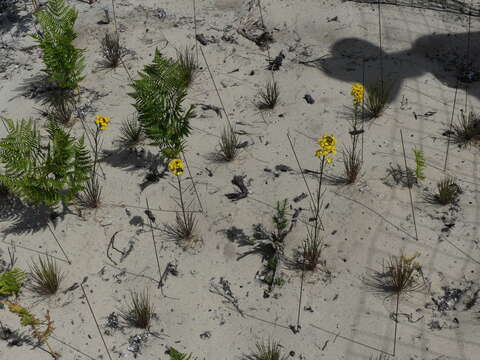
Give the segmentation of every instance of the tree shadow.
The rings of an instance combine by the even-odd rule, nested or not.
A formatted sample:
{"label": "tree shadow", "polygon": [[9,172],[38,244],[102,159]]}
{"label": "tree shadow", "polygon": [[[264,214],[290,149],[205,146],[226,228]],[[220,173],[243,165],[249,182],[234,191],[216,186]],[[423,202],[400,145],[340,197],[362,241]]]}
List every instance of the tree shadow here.
{"label": "tree shadow", "polygon": [[430,73],[442,83],[450,88],[454,88],[459,84],[469,84],[469,94],[480,99],[480,85],[471,83],[480,82],[480,59],[476,54],[480,53],[480,32],[472,32],[470,35],[466,33],[450,34],[435,34],[419,37],[408,50],[386,53],[374,44],[365,40],[357,38],[345,38],[334,43],[330,49],[330,56],[323,57],[303,63],[318,68],[328,76],[349,83],[362,82],[365,70],[366,85],[374,83],[381,78],[382,67],[384,80],[391,88],[390,93],[390,102],[398,96],[403,81]]}

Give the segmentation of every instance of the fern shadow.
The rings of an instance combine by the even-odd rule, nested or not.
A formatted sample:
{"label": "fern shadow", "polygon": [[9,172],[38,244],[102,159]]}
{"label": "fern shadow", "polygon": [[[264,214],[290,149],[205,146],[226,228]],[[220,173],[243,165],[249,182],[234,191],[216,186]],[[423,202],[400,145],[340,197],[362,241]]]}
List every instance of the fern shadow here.
{"label": "fern shadow", "polygon": [[1,197],[0,202],[0,222],[7,222],[11,223],[1,232],[6,235],[11,234],[22,235],[35,233],[39,231],[44,230],[53,219],[58,219],[58,217],[63,218],[65,212],[58,214],[54,212],[49,208],[45,206],[30,207],[22,203],[20,199],[13,195],[9,194]]}

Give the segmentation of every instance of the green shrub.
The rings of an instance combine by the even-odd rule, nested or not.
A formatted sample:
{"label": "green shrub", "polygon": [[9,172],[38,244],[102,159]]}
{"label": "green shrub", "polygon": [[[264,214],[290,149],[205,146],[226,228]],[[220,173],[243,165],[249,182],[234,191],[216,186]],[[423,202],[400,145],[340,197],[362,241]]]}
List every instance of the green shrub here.
{"label": "green shrub", "polygon": [[44,9],[36,13],[34,13],[42,31],[32,35],[32,36],[38,43],[43,52],[43,61],[46,67],[42,70],[48,75],[49,82],[55,87],[63,89],[72,90],[78,88],[78,83],[84,78],[81,76],[84,66],[84,60],[83,56],[84,50],[76,48],[73,43],[76,37],[74,26],[78,14],[76,10],[73,6],[67,6],[64,0],[49,0]]}
{"label": "green shrub", "polygon": [[16,123],[8,119],[3,119],[8,131],[8,135],[0,141],[0,162],[6,171],[0,175],[0,181],[14,194],[18,196],[25,202],[54,206],[61,202],[67,204],[74,199],[76,194],[83,189],[91,171],[91,163],[89,154],[84,144],[83,136],[77,140],[51,120],[47,129],[49,141],[47,146],[42,145],[40,134],[32,122],[23,120]]}
{"label": "green shrub", "polygon": [[191,128],[189,122],[193,115],[193,105],[186,110],[182,106],[187,94],[185,80],[179,65],[167,59],[163,58],[160,52],[156,49],[153,63],[146,66],[140,74],[140,79],[133,82],[132,86],[135,91],[129,95],[135,100],[134,106],[138,113],[138,119],[145,130],[146,135],[155,145],[159,146],[164,156],[170,159],[178,156],[183,151],[186,137],[190,134]]}

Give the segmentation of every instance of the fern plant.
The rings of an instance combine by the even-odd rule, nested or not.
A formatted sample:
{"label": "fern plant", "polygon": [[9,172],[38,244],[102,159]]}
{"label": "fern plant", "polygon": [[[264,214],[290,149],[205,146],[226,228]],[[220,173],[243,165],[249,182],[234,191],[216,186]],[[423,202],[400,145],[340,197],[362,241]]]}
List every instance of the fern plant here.
{"label": "fern plant", "polygon": [[133,82],[132,86],[135,92],[129,94],[135,101],[134,106],[138,113],[138,119],[144,128],[147,136],[155,145],[159,146],[161,151],[166,158],[171,159],[177,157],[183,150],[185,143],[185,138],[190,134],[191,128],[189,122],[193,115],[193,105],[186,110],[182,107],[186,96],[186,84],[179,65],[167,59],[163,58],[160,52],[156,49],[153,63],[146,66],[140,74],[140,79]]}
{"label": "fern plant", "polygon": [[194,358],[192,354],[181,353],[174,348],[170,348],[169,351],[170,360],[195,360],[198,358]]}
{"label": "fern plant", "polygon": [[11,120],[3,119],[8,131],[8,135],[0,141],[0,163],[4,164],[5,173],[0,175],[0,181],[13,193],[20,197],[22,201],[32,203],[33,205],[42,204],[49,206],[55,206],[61,202],[65,205],[74,199],[76,194],[85,188],[85,184],[89,177],[91,166],[90,156],[84,142],[83,137],[77,140],[54,122],[50,120],[47,130],[49,141],[46,146],[42,146],[40,134],[31,120],[25,120],[15,123]]}
{"label": "fern plant", "polygon": [[55,87],[67,90],[73,90],[78,88],[78,84],[83,78],[82,73],[84,66],[83,49],[78,49],[72,44],[76,37],[74,26],[78,14],[75,8],[66,4],[65,0],[49,0],[44,10],[35,13],[35,16],[42,30],[32,36],[38,43],[43,52],[43,61],[46,68],[42,70],[48,75],[49,82]]}
{"label": "fern plant", "polygon": [[416,167],[415,174],[417,179],[419,180],[423,180],[425,179],[424,172],[425,166],[426,164],[423,151],[421,150],[413,149],[413,150],[415,157]]}
{"label": "fern plant", "polygon": [[17,295],[20,291],[26,278],[26,273],[19,269],[14,269],[5,272],[0,275],[0,295]]}

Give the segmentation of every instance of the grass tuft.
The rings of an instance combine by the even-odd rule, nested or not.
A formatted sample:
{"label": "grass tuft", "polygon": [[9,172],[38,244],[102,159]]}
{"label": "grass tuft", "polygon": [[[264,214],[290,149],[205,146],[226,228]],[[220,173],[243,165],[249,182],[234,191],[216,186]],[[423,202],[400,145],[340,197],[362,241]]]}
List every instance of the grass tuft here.
{"label": "grass tuft", "polygon": [[235,159],[238,153],[239,147],[239,141],[238,136],[232,126],[228,125],[223,129],[220,139],[218,155],[218,159],[224,161],[231,161]]}
{"label": "grass tuft", "polygon": [[355,149],[355,145],[353,143],[350,148],[345,148],[343,152],[343,159],[345,175],[345,180],[347,184],[353,184],[357,179],[359,175],[362,165],[361,156],[360,152]]}
{"label": "grass tuft", "polygon": [[374,85],[367,86],[366,91],[367,94],[365,102],[365,109],[368,115],[372,118],[377,118],[383,113],[390,98],[390,88],[385,84],[381,84],[383,83],[379,81]]}
{"label": "grass tuft", "polygon": [[119,312],[121,317],[128,323],[133,326],[144,329],[149,329],[152,319],[154,315],[154,307],[151,301],[150,296],[148,290],[144,290],[144,291],[140,293],[135,291],[130,291],[130,300],[127,304],[125,309]]}
{"label": "grass tuft", "polygon": [[297,265],[301,267],[305,266],[304,270],[315,271],[317,267],[320,262],[322,250],[322,245],[321,240],[312,236],[308,236],[304,242],[302,246],[301,259]]}
{"label": "grass tuft", "polygon": [[274,80],[267,82],[267,83],[264,89],[262,87],[258,93],[259,100],[257,104],[258,109],[263,110],[270,109],[274,109],[278,101],[279,97],[279,90],[277,82]]}
{"label": "grass tuft", "polygon": [[177,63],[179,67],[180,71],[180,77],[182,80],[185,87],[189,86],[193,80],[195,73],[198,68],[198,66],[195,55],[194,51],[185,46],[185,49],[177,54]]}
{"label": "grass tuft", "polygon": [[38,258],[38,262],[33,261],[30,267],[31,274],[32,278],[32,289],[39,294],[44,295],[50,295],[55,294],[58,290],[63,279],[64,279],[64,275],[61,270],[56,261],[47,255],[43,258],[39,256]]}
{"label": "grass tuft", "polygon": [[120,137],[120,141],[124,146],[132,147],[140,143],[145,138],[143,129],[136,116],[134,116],[123,121],[120,130],[121,135]]}
{"label": "grass tuft", "polygon": [[456,202],[458,198],[462,191],[460,187],[452,177],[446,177],[437,183],[437,187],[438,191],[434,197],[437,202],[443,205],[451,204]]}
{"label": "grass tuft", "polygon": [[277,342],[273,340],[266,341],[256,342],[256,350],[252,354],[244,356],[244,360],[286,360],[288,357],[288,355],[282,355],[282,349],[281,345]]}
{"label": "grass tuft", "polygon": [[466,115],[463,111],[459,119],[461,120],[457,123],[452,125],[451,131],[448,131],[447,134],[454,142],[460,145],[466,145],[475,140],[480,140],[480,114],[477,114],[472,111]]}
{"label": "grass tuft", "polygon": [[113,33],[107,32],[104,37],[101,41],[101,46],[102,54],[106,61],[107,67],[115,68],[119,65],[123,51],[123,50],[120,44],[119,37],[117,33]]}
{"label": "grass tuft", "polygon": [[85,188],[82,193],[78,195],[79,202],[82,206],[90,208],[96,208],[100,207],[101,203],[102,195],[102,187],[99,181],[97,176],[92,176],[87,182]]}
{"label": "grass tuft", "polygon": [[195,233],[197,226],[197,218],[193,212],[185,212],[185,218],[179,213],[176,214],[176,222],[172,225],[168,224],[164,226],[164,231],[169,238],[180,243],[186,244],[192,241],[195,237]]}

